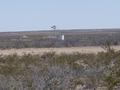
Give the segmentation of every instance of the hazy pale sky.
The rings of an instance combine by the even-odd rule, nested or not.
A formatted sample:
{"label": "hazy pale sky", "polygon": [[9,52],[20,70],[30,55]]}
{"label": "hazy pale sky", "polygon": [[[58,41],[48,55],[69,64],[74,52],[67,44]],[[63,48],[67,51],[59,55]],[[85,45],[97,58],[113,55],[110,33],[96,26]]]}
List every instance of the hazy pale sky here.
{"label": "hazy pale sky", "polygon": [[55,25],[56,25],[58,29],[84,28],[120,28],[120,0],[0,0],[0,31],[16,31],[33,30],[37,30],[50,29],[50,26]]}

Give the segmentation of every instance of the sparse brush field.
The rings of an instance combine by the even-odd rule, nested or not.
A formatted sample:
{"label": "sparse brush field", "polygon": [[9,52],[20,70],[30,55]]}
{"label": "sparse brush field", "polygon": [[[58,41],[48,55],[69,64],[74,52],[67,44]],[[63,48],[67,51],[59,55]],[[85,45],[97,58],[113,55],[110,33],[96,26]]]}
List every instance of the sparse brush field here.
{"label": "sparse brush field", "polygon": [[[89,29],[84,30],[80,29],[76,30],[77,29],[73,30],[56,30],[55,32],[51,30],[52,31],[37,31],[19,32],[0,32],[0,49],[4,49],[17,48],[39,48],[62,47],[71,47],[88,46],[99,46],[103,45],[107,41],[111,42],[112,45],[120,45],[120,29],[93,29],[89,30]],[[65,36],[65,40],[61,40],[61,35],[63,35]]]}
{"label": "sparse brush field", "polygon": [[57,54],[54,52],[48,52],[44,53],[41,55],[25,54],[21,56],[16,54],[10,55],[1,55],[0,58],[0,90],[120,90],[119,85],[120,87],[120,51],[108,50],[110,51],[104,52],[100,52],[96,54],[91,53],[87,54],[77,53],[71,53],[67,54],[65,53]]}

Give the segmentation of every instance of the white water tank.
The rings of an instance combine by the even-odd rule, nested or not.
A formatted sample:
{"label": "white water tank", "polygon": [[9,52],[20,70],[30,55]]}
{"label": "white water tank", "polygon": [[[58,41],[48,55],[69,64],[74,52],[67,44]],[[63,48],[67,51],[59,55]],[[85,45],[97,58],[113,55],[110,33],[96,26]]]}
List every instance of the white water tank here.
{"label": "white water tank", "polygon": [[61,40],[65,40],[65,36],[63,34],[61,37]]}

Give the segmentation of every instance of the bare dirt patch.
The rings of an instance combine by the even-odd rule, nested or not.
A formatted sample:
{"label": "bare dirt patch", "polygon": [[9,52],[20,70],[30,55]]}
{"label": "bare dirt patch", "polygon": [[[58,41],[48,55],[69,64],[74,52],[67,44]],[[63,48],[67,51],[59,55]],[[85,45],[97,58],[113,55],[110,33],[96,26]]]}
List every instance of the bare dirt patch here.
{"label": "bare dirt patch", "polygon": [[[66,48],[68,47],[60,48],[28,48],[18,49],[14,49],[0,50],[0,54],[4,55],[8,55],[15,54],[15,53],[19,55],[28,54],[28,53],[33,54],[42,54],[46,52],[56,52],[58,54],[63,53],[67,53],[68,54],[76,52],[83,53],[95,53],[95,54],[102,51],[106,51],[104,49],[99,46],[88,46],[86,47],[72,47]],[[114,46],[111,48],[114,48],[116,50],[120,50],[120,46]]]}

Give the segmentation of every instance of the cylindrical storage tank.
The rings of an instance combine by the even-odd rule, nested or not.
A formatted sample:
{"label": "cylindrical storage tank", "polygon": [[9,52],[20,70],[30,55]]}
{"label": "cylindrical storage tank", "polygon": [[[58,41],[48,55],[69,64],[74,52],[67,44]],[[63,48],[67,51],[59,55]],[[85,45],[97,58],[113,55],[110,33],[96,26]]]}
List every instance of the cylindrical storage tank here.
{"label": "cylindrical storage tank", "polygon": [[63,34],[61,37],[62,40],[65,40],[65,36]]}

